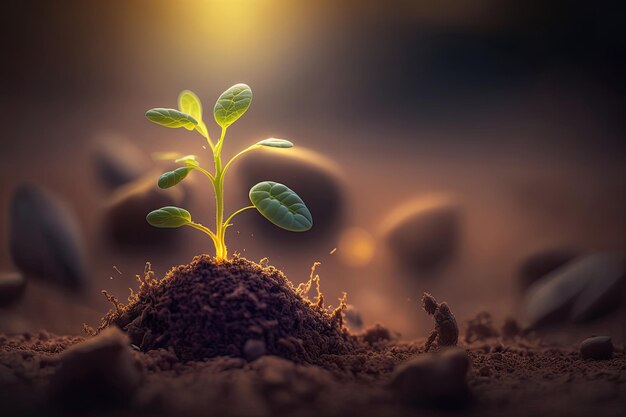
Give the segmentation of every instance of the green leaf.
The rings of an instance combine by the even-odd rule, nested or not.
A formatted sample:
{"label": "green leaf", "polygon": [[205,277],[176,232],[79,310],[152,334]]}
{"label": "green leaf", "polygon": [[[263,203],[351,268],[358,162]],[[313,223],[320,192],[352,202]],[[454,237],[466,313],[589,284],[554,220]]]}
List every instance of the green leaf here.
{"label": "green leaf", "polygon": [[147,111],[146,116],[150,121],[163,126],[171,128],[178,128],[183,127],[188,130],[193,130],[198,123],[196,119],[188,114],[179,111],[174,109],[156,108]]}
{"label": "green leaf", "polygon": [[184,180],[192,168],[188,167],[181,167],[172,171],[166,172],[160,176],[158,180],[158,184],[159,188],[164,189],[170,188]]}
{"label": "green leaf", "polygon": [[191,223],[191,214],[186,210],[181,208],[170,206],[166,206],[151,212],[147,215],[146,219],[149,224],[155,227],[162,228],[177,228]]}
{"label": "green leaf", "polygon": [[186,164],[186,166],[191,168],[200,166],[199,165],[196,155],[186,155],[175,160],[174,162],[176,163],[180,163],[182,162]]}
{"label": "green leaf", "polygon": [[208,133],[206,126],[202,119],[202,106],[200,101],[198,97],[192,92],[188,90],[185,90],[180,93],[178,100],[178,105],[180,111],[189,115],[196,119],[197,123],[195,129],[204,136],[207,137]]}
{"label": "green leaf", "polygon": [[245,84],[236,84],[221,94],[216,103],[214,109],[214,117],[217,123],[223,128],[228,127],[244,114],[250,106],[252,98],[252,92],[249,86]]}
{"label": "green leaf", "polygon": [[265,181],[255,185],[250,189],[249,196],[252,203],[262,215],[276,225],[289,231],[300,232],[309,230],[313,224],[312,217],[310,212],[300,197],[285,185],[269,181]]}
{"label": "green leaf", "polygon": [[268,147],[281,148],[290,148],[294,146],[293,143],[287,140],[275,138],[269,138],[260,141],[256,143],[256,145]]}

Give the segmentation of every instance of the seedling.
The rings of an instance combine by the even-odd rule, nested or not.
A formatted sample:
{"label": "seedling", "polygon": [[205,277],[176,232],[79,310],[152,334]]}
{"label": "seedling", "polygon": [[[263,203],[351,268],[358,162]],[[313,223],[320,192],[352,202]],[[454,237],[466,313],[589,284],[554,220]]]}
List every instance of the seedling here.
{"label": "seedling", "polygon": [[161,175],[157,185],[162,189],[170,188],[180,183],[193,171],[198,171],[209,178],[215,193],[215,229],[212,230],[192,220],[191,214],[183,208],[168,206],[150,212],[146,218],[150,225],[161,228],[175,228],[186,226],[202,231],[210,237],[214,244],[216,259],[227,259],[228,253],[224,235],[236,216],[246,210],[255,208],[272,223],[286,230],[297,232],[308,231],[312,226],[312,215],[300,197],[285,185],[270,181],[263,181],[253,186],[248,193],[252,204],[235,211],[225,219],[224,208],[224,178],[233,162],[246,153],[256,149],[266,148],[292,148],[294,143],[283,139],[270,138],[262,140],[246,148],[233,156],[226,164],[222,163],[222,150],[227,129],[246,112],[252,102],[252,92],[249,86],[242,84],[235,84],[220,95],[213,109],[214,119],[221,128],[221,133],[218,141],[214,143],[202,118],[202,105],[197,96],[191,91],[183,91],[178,97],[178,109],[155,108],[148,111],[145,116],[154,123],[171,128],[181,128],[198,133],[205,138],[212,152],[214,163],[214,172],[201,167],[195,155],[187,155],[173,162],[183,165]]}

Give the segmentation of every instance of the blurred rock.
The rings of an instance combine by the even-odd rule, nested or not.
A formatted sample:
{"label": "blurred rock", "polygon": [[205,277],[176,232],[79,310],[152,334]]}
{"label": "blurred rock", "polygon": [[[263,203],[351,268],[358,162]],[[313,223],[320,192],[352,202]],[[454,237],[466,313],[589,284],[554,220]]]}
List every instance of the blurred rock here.
{"label": "blurred rock", "polygon": [[612,342],[611,336],[596,336],[585,339],[580,346],[580,353],[582,358],[587,359],[594,359],[599,360],[612,358],[614,348]]}
{"label": "blurred rock", "polygon": [[244,345],[243,351],[246,358],[249,362],[253,361],[257,359],[266,354],[266,346],[264,340],[252,339],[248,339]]}
{"label": "blurred rock", "polygon": [[556,247],[534,253],[526,258],[520,265],[518,273],[518,280],[521,288],[525,290],[532,284],[551,272],[564,265],[582,254],[580,250],[568,247]]}
{"label": "blurred rock", "polygon": [[524,309],[531,326],[536,327],[565,320],[569,318],[581,321],[590,318],[602,315],[616,308],[621,301],[621,291],[617,291],[624,282],[625,272],[624,260],[620,255],[602,253],[587,256],[571,262],[536,282],[529,287],[524,304]]}
{"label": "blurred rock", "polygon": [[409,403],[425,405],[434,405],[447,408],[457,408],[466,404],[469,398],[469,389],[467,383],[466,376],[470,366],[470,359],[464,350],[456,348],[445,349],[442,353],[434,353],[422,354],[400,365],[393,373],[390,385],[396,395],[402,400]]}
{"label": "blurred rock", "polygon": [[60,366],[50,381],[50,395],[55,404],[64,409],[107,409],[123,407],[130,403],[142,379],[141,365],[134,358],[130,347],[128,338],[122,331],[115,327],[104,329],[100,334],[71,347],[59,355]]}
{"label": "blurred rock", "polygon": [[180,184],[174,187],[163,190],[157,187],[157,181],[159,174],[154,172],[138,180],[121,187],[114,193],[106,204],[103,219],[104,234],[108,237],[113,244],[125,247],[136,245],[144,247],[151,247],[166,242],[170,242],[179,235],[180,229],[163,229],[152,227],[146,222],[146,215],[151,211],[166,206],[184,206],[186,193],[184,185]]}
{"label": "blurred rock", "polygon": [[42,187],[30,183],[18,187],[14,192],[10,203],[9,246],[12,261],[25,275],[43,279],[50,283],[66,289],[78,290],[86,286],[86,265],[83,240],[75,217],[62,201]]}
{"label": "blurred rock", "polygon": [[458,247],[461,223],[461,210],[459,206],[453,199],[443,196],[431,196],[408,202],[392,212],[384,221],[381,227],[382,233],[386,240],[391,253],[401,265],[407,268],[427,272],[442,266],[453,258]]}
{"label": "blurred rock", "polygon": [[344,311],[345,323],[350,330],[354,332],[358,332],[363,326],[363,322],[360,311],[352,305],[348,305]]}
{"label": "blurred rock", "polygon": [[313,215],[314,223],[313,228],[304,234],[285,231],[275,226],[259,215],[243,217],[238,222],[248,222],[258,231],[255,235],[279,245],[286,249],[297,249],[303,245],[314,243],[327,242],[335,236],[343,220],[346,202],[341,171],[335,164],[324,156],[313,151],[297,147],[292,149],[282,150],[258,150],[245,155],[233,170],[237,175],[244,192],[260,181],[270,180],[285,184],[301,197]]}
{"label": "blurred rock", "polygon": [[26,287],[26,281],[22,274],[15,272],[13,273],[4,273],[0,274],[0,307],[5,307],[14,304],[21,299],[22,296]]}
{"label": "blurred rock", "polygon": [[626,259],[620,255],[612,254],[607,254],[602,257],[601,265],[599,260],[597,275],[590,279],[584,290],[576,300],[572,308],[570,317],[576,322],[582,322],[603,316],[618,307],[623,302],[624,287],[626,287]]}
{"label": "blurred rock", "polygon": [[97,138],[95,148],[93,152],[94,163],[98,179],[108,188],[113,189],[138,179],[149,171],[152,164],[146,154],[139,149],[135,144],[121,136],[110,133],[103,133]]}

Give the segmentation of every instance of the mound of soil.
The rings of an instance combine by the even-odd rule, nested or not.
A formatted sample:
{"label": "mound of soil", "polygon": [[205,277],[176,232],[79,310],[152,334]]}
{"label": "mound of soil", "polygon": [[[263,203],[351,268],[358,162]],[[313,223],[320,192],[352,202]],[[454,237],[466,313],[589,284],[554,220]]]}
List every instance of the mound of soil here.
{"label": "mound of soil", "polygon": [[[136,294],[131,291],[128,304],[124,305],[105,293],[115,307],[104,317],[100,330],[115,324],[128,334],[132,343],[142,351],[171,348],[181,361],[198,360],[219,356],[242,357],[257,357],[263,354],[277,355],[295,362],[318,363],[324,354],[343,354],[354,348],[358,340],[347,333],[342,322],[345,299],[334,311],[324,307],[323,295],[319,291],[319,277],[314,275],[314,265],[309,281],[296,287],[276,268],[252,262],[237,256],[225,261],[219,261],[207,255],[195,257],[191,263],[173,268],[162,280],[156,280],[148,264],[144,277],[138,277],[141,286]],[[317,290],[316,302],[309,300],[307,294],[314,284]]]}

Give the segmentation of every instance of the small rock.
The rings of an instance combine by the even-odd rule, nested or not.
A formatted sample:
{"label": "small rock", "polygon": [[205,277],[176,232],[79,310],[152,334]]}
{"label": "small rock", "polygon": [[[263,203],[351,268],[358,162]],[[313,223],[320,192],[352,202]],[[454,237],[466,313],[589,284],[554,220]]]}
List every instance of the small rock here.
{"label": "small rock", "polygon": [[98,177],[104,185],[111,189],[115,188],[133,181],[146,174],[149,170],[151,165],[147,155],[138,148],[135,144],[119,135],[108,133],[103,133],[97,138],[93,156]]}
{"label": "small rock", "polygon": [[107,409],[123,407],[130,403],[142,379],[141,365],[134,359],[127,336],[116,327],[110,327],[95,336],[69,348],[59,355],[60,366],[53,376],[50,382],[50,394],[52,399],[60,408],[83,409]]}
{"label": "small rock", "polygon": [[264,340],[254,339],[250,339],[245,342],[243,349],[244,355],[247,360],[251,362],[266,354],[266,346]]}
{"label": "small rock", "polygon": [[531,285],[549,273],[563,266],[582,254],[580,250],[569,247],[556,247],[537,252],[527,257],[520,265],[518,275],[518,281],[521,288],[525,290]]}
{"label": "small rock", "polygon": [[82,289],[86,284],[86,265],[83,241],[78,224],[73,214],[61,200],[40,186],[29,184],[25,184],[18,187],[13,194],[10,207],[9,247],[12,261],[25,275],[40,278],[66,289],[77,290]]}
{"label": "small rock", "polygon": [[536,327],[565,320],[569,318],[581,321],[593,317],[597,317],[610,311],[618,306],[621,300],[618,288],[623,285],[626,268],[622,257],[614,254],[601,253],[587,256],[573,261],[546,276],[533,284],[528,290],[524,305],[524,309],[531,326]]}
{"label": "small rock", "polygon": [[239,182],[245,190],[258,183],[269,179],[286,185],[298,194],[304,201],[314,217],[314,227],[305,234],[293,233],[278,228],[259,215],[241,216],[237,221],[244,227],[248,224],[261,232],[253,235],[262,239],[266,239],[274,244],[278,241],[284,249],[299,250],[303,245],[307,246],[313,243],[329,243],[337,234],[345,213],[345,196],[343,174],[337,165],[322,154],[301,147],[285,150],[259,150],[248,154],[238,161],[232,172],[237,174]]}
{"label": "small rock", "polygon": [[391,331],[387,328],[379,324],[376,324],[371,327],[367,328],[361,336],[366,343],[373,344],[380,342],[386,342],[394,339],[394,336]]}
{"label": "small rock", "polygon": [[363,326],[363,321],[359,310],[352,305],[348,305],[344,311],[345,322],[348,328],[352,331],[359,331]]}
{"label": "small rock", "polygon": [[381,226],[382,234],[385,238],[391,253],[401,265],[407,268],[428,272],[444,265],[453,258],[458,248],[461,223],[461,210],[459,205],[449,197],[433,196],[412,201],[402,205],[399,209],[393,211],[383,222]]}
{"label": "small rock", "polygon": [[103,221],[104,232],[115,245],[130,246],[134,245],[151,246],[170,241],[179,235],[179,229],[161,229],[150,226],[146,220],[146,216],[149,212],[165,206],[184,206],[185,190],[183,184],[164,190],[157,187],[158,173],[154,173],[121,187],[114,193],[106,204]]}
{"label": "small rock", "polygon": [[434,353],[422,354],[402,364],[394,371],[390,385],[396,395],[405,402],[424,405],[434,405],[448,408],[457,408],[466,404],[469,398],[469,389],[467,383],[466,376],[470,366],[470,359],[464,350],[456,348],[449,348],[440,353]]}
{"label": "small rock", "polygon": [[0,307],[3,307],[11,305],[17,302],[23,294],[26,287],[26,281],[22,275],[22,274],[16,272],[14,273],[4,273],[0,274]]}
{"label": "small rock", "polygon": [[580,353],[582,358],[599,360],[612,358],[614,348],[612,342],[611,336],[596,336],[585,339],[580,346]]}

